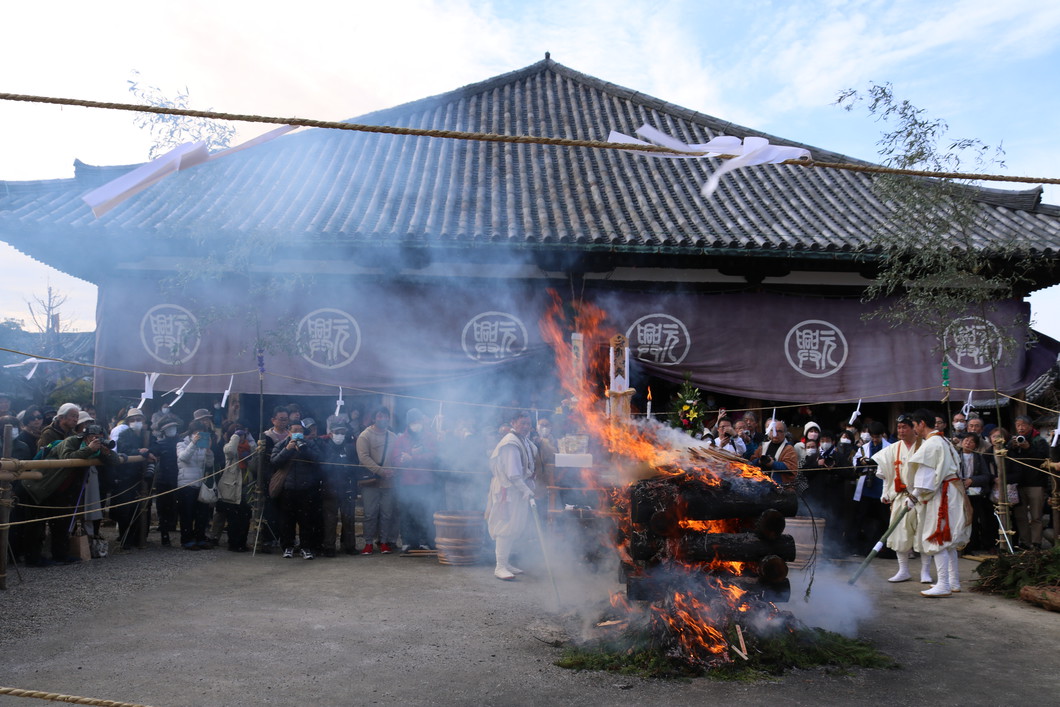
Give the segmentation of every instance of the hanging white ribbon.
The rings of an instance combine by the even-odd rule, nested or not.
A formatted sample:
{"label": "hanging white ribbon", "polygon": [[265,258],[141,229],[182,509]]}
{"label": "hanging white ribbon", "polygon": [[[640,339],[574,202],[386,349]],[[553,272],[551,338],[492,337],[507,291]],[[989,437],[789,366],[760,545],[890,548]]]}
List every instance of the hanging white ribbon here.
{"label": "hanging white ribbon", "polygon": [[10,364],[6,364],[4,368],[11,368],[31,365],[31,368],[25,377],[26,380],[31,380],[36,371],[39,364],[46,363],[55,363],[55,361],[30,357],[18,363]]}
{"label": "hanging white ribbon", "polygon": [[153,399],[154,395],[153,385],[161,374],[157,373],[145,373],[144,389],[140,401],[137,406],[137,409],[142,409],[146,400]]}
{"label": "hanging white ribbon", "polygon": [[859,399],[856,410],[852,414],[849,420],[848,424],[853,425],[860,415],[860,409],[863,400]]}
{"label": "hanging white ribbon", "polygon": [[768,425],[766,431],[767,436],[770,437],[774,436],[776,427],[775,428],[776,418],[776,409],[774,408]]}
{"label": "hanging white ribbon", "polygon": [[668,135],[649,125],[643,125],[636,131],[645,141],[611,130],[607,142],[644,145],[653,144],[670,149],[677,153],[692,153],[688,154],[667,154],[639,152],[638,154],[670,159],[687,159],[726,156],[721,167],[715,171],[701,191],[703,198],[709,198],[717,188],[722,175],[741,167],[765,164],[778,164],[789,160],[808,159],[812,156],[807,149],[791,146],[771,145],[766,138],[750,136],[743,139],[733,136],[720,136],[701,144],[687,144]]}
{"label": "hanging white ribbon", "polygon": [[342,387],[340,385],[338,388],[338,398],[336,404],[334,416],[338,417],[344,404]]}
{"label": "hanging white ribbon", "polygon": [[1056,447],[1060,441],[1060,428],[1056,428],[1053,432],[1050,445],[1052,447]]}
{"label": "hanging white ribbon", "polygon": [[211,155],[202,141],[182,144],[163,155],[85,194],[81,197],[91,208],[97,219],[123,202],[176,172],[223,157],[266,142],[297,128],[287,125],[273,130],[234,147],[219,151]]}
{"label": "hanging white ribbon", "polygon": [[177,388],[171,390],[164,394],[163,396],[176,393],[176,397],[168,404],[171,408],[175,406],[185,393],[185,387],[193,380],[193,376],[190,376],[185,382],[184,384]]}
{"label": "hanging white ribbon", "polygon": [[969,391],[967,398],[966,403],[962,406],[961,413],[967,418],[972,409],[972,399],[973,391]]}
{"label": "hanging white ribbon", "polygon": [[227,402],[231,392],[233,386],[234,380],[234,374],[230,376],[230,381],[228,387],[225,391],[221,403],[221,407],[224,408]]}

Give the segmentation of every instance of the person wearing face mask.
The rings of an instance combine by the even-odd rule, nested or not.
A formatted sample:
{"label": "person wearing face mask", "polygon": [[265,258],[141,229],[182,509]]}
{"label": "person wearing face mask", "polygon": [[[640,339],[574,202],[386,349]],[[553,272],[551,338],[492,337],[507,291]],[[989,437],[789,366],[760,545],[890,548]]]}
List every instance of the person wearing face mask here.
{"label": "person wearing face mask", "polygon": [[967,429],[967,420],[966,416],[963,412],[959,411],[952,416],[950,431],[951,439],[958,447],[961,440],[962,440]]}
{"label": "person wearing face mask", "polygon": [[156,440],[161,440],[163,436],[163,426],[170,421],[175,421],[178,430],[184,429],[185,425],[184,421],[172,411],[170,404],[164,402],[160,409],[152,414],[150,425]]}
{"label": "person wearing face mask", "polygon": [[807,454],[807,442],[813,441],[815,447],[819,447],[820,427],[818,423],[811,421],[805,424],[804,426],[802,439],[794,445],[797,454],[799,459],[800,468],[804,467],[803,463]]}
{"label": "person wearing face mask", "polygon": [[371,555],[374,551],[373,544],[378,540],[380,554],[390,554],[398,535],[397,511],[393,490],[394,478],[398,464],[395,449],[397,436],[390,430],[391,412],[382,406],[373,414],[373,424],[364,430],[357,439],[357,452],[360,463],[364,469],[363,478],[358,481],[365,513],[363,529],[365,542],[361,555]]}
{"label": "person wearing face mask", "polygon": [[171,546],[170,532],[176,532],[178,519],[176,493],[178,477],[177,443],[180,421],[175,416],[163,421],[157,432],[161,438],[152,445],[151,452],[157,459],[154,486],[155,503],[162,546]]}
{"label": "person wearing face mask", "polygon": [[293,558],[297,534],[303,559],[312,560],[322,549],[321,522],[321,490],[323,479],[319,463],[323,457],[321,447],[325,440],[306,438],[305,429],[299,424],[291,424],[290,429],[290,440],[274,452],[271,461],[276,468],[286,467],[287,471],[280,497],[280,532],[284,558]]}
{"label": "person wearing face mask", "polygon": [[396,438],[394,454],[399,468],[396,489],[400,521],[401,546],[402,555],[411,550],[429,551],[433,549],[435,533],[433,519],[437,504],[436,499],[434,470],[438,468],[439,439],[426,425],[426,416],[414,407],[406,413],[406,430]]}
{"label": "person wearing face mask", "polygon": [[[349,434],[349,423],[344,415],[329,417],[326,422],[327,436],[322,448],[323,493],[322,497],[323,549],[324,557],[334,557],[336,553],[336,539],[345,554],[356,555],[355,506],[357,491],[356,484],[358,461],[354,439]],[[337,537],[338,526],[341,521],[341,537]]]}
{"label": "person wearing face mask", "polygon": [[135,521],[138,508],[143,504],[129,503],[141,497],[149,487],[155,470],[155,459],[144,444],[144,416],[141,410],[132,407],[127,412],[123,421],[123,428],[116,441],[116,451],[127,456],[141,455],[147,458],[147,462],[138,462],[119,465],[115,467],[110,486],[112,490],[110,516],[117,524],[122,549],[129,549],[140,545],[146,539],[142,537],[141,524]]}
{"label": "person wearing face mask", "polygon": [[867,555],[887,526],[886,521],[888,510],[881,500],[884,485],[882,479],[876,475],[877,465],[872,457],[889,446],[890,442],[886,439],[884,425],[877,421],[871,421],[861,433],[861,444],[853,456],[856,479],[849,506],[851,513],[848,517],[847,535],[854,547],[854,552],[859,555]]}

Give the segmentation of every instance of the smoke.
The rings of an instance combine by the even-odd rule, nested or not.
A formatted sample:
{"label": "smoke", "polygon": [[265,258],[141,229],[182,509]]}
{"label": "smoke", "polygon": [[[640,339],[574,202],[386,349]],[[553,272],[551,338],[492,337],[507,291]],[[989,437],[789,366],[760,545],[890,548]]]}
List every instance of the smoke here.
{"label": "smoke", "polygon": [[847,582],[855,570],[853,566],[839,566],[829,563],[817,563],[813,568],[790,573],[791,599],[785,608],[806,624],[838,633],[850,637],[856,637],[859,623],[871,619],[875,611],[873,601],[863,586],[877,580],[871,568],[861,577],[858,584],[852,586]]}

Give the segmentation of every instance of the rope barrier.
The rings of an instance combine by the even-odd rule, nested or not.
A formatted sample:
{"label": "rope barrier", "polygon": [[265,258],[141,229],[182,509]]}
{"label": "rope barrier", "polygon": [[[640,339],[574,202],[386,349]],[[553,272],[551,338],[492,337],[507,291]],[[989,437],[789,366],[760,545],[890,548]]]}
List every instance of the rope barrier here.
{"label": "rope barrier", "polygon": [[39,691],[0,686],[0,695],[7,695],[17,697],[34,698],[56,702],[61,702],[88,705],[95,705],[101,707],[150,707],[141,704],[68,695],[57,693]]}
{"label": "rope barrier", "polygon": [[[372,125],[291,117],[287,118],[123,103],[6,93],[0,93],[1,100],[182,116],[217,120],[319,128],[383,134],[488,142],[542,145],[628,151],[685,156],[705,156],[711,153],[690,151],[684,152],[649,144],[614,143],[605,141],[523,135],[508,135],[448,130],[425,129]],[[905,175],[944,179],[957,179],[1044,184],[1060,184],[1060,178],[1033,177],[955,172],[940,172],[894,168],[868,164],[817,162],[811,159],[798,159],[781,162],[785,164],[869,173]],[[731,158],[731,155],[719,155],[721,159]]]}

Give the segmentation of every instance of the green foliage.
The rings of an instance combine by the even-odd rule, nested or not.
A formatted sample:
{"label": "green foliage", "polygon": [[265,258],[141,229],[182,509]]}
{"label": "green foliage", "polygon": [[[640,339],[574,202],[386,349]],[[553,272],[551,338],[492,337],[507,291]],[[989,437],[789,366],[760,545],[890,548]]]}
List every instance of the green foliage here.
{"label": "green foliage", "polygon": [[1002,555],[984,561],[974,570],[981,576],[973,590],[977,591],[1000,594],[1012,598],[1017,597],[1022,586],[1060,586],[1060,548],[1055,547],[1047,550],[1034,550]]}
{"label": "green foliage", "polygon": [[[715,665],[697,667],[678,657],[671,656],[653,645],[647,636],[626,631],[621,638],[565,649],[561,657],[555,664],[560,667],[577,670],[599,670],[643,677],[662,678],[707,677],[724,680],[754,680],[768,678],[796,668],[803,669],[824,666],[839,668],[861,667],[890,669],[900,667],[893,659],[877,650],[867,641],[849,638],[818,628],[803,627],[793,630],[777,630],[760,637],[744,631],[748,654],[747,662],[734,655],[720,659]],[[731,645],[738,645],[735,630],[731,629],[727,637]]]}
{"label": "green foliage", "polygon": [[[1006,239],[991,233],[989,243],[981,239],[986,232],[980,221],[983,206],[975,199],[977,191],[972,185],[948,179],[885,174],[875,179],[874,192],[891,207],[891,218],[877,227],[871,246],[866,247],[862,257],[877,266],[875,278],[863,297],[868,301],[898,297],[873,311],[867,318],[881,319],[893,326],[915,326],[936,334],[941,342],[954,319],[970,313],[984,318],[997,301],[1015,297],[1023,280],[1021,263],[1029,256],[1020,249],[1015,232]],[[938,172],[974,170],[1003,166],[1003,150],[974,139],[949,139],[947,122],[929,117],[924,110],[894,96],[891,84],[871,85],[864,94],[850,88],[840,94],[837,103],[849,111],[864,103],[869,114],[888,126],[878,143],[884,166]],[[998,342],[986,342],[986,349],[1011,353],[1015,342],[1008,338]]]}
{"label": "green foliage", "polygon": [[[149,151],[149,158],[154,159],[177,146],[190,142],[203,141],[210,151],[228,148],[235,133],[235,128],[228,122],[178,115],[146,113],[137,113],[134,122],[139,127],[147,130],[152,134],[153,143]],[[174,97],[167,96],[160,88],[143,83],[138,71],[133,71],[134,79],[128,80],[129,90],[142,104],[166,108],[191,109],[189,92],[186,87]]]}
{"label": "green foliage", "polygon": [[701,398],[701,391],[691,383],[690,375],[686,375],[685,380],[672,401],[672,408],[667,421],[673,427],[697,437],[703,432],[707,417],[707,409]]}

